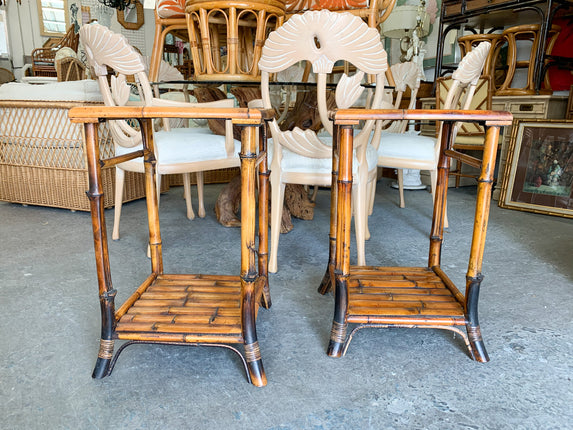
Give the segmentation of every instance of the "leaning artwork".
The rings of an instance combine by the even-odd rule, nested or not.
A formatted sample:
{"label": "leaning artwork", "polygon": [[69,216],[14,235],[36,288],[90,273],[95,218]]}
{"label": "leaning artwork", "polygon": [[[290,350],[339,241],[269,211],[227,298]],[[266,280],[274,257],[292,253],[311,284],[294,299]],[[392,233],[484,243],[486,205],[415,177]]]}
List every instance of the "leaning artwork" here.
{"label": "leaning artwork", "polygon": [[502,207],[568,217],[573,217],[573,121],[523,120],[515,120],[513,127],[512,135],[499,205]]}

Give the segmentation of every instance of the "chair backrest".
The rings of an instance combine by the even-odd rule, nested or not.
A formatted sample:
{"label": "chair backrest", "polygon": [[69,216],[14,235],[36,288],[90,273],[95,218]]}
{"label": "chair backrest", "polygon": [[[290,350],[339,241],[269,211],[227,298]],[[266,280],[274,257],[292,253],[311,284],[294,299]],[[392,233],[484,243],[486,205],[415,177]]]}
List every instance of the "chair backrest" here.
{"label": "chair backrest", "polygon": [[[130,100],[131,89],[127,78],[133,76],[141,103],[146,106],[175,106],[198,107],[233,107],[233,100],[229,99],[208,103],[183,103],[175,101],[154,98],[151,86],[146,73],[146,66],[143,57],[131,46],[123,35],[115,33],[97,23],[82,26],[79,33],[90,65],[97,78],[104,102],[108,106],[125,106]],[[127,120],[109,121],[110,129],[115,143],[124,147],[133,147],[141,143],[142,139],[140,131],[132,126]],[[230,121],[226,121],[225,146],[228,157],[232,154],[234,147],[232,135],[232,125]],[[109,84],[107,77],[109,67],[116,73],[110,77]],[[167,122],[163,122],[164,131],[169,131],[169,126]]]}
{"label": "chair backrest", "polygon": [[[376,88],[371,104],[374,109],[380,106],[384,90],[384,75],[387,69],[387,55],[382,45],[378,31],[367,26],[360,18],[350,14],[322,10],[308,12],[294,16],[278,29],[271,33],[264,46],[259,64],[261,71],[261,89],[264,108],[271,108],[269,81],[270,74],[277,73],[303,61],[311,62],[313,72],[316,76],[319,114],[324,128],[332,135],[332,124],[328,118],[326,90],[327,77],[336,62],[340,60],[348,61],[356,67],[356,73],[350,77],[344,74],[337,85],[335,97],[338,108],[347,108],[352,106],[363,93],[364,87],[360,85],[365,74],[375,76]],[[332,156],[332,147],[322,143],[314,132],[296,127],[291,131],[282,132],[276,120],[269,125],[274,139],[278,139],[274,147],[278,150],[277,159],[281,156],[277,143],[296,153],[313,158],[328,158]],[[368,120],[355,140],[355,147],[364,149],[374,123]]]}
{"label": "chair backrest", "polygon": [[[484,41],[465,56],[460,62],[457,69],[453,72],[451,85],[443,102],[442,109],[460,109],[467,110],[472,107],[472,101],[490,49],[490,42]],[[436,147],[436,157],[439,157],[439,151],[442,128],[442,124],[440,124],[437,136],[438,140]],[[453,137],[454,141],[461,123],[457,122],[454,127]]]}
{"label": "chair backrest", "polygon": [[[419,65],[417,63],[410,61],[411,62],[398,63],[390,66],[391,74],[394,80],[395,96],[393,106],[395,109],[399,109],[404,94],[409,87],[410,91],[410,100],[407,109],[416,109],[416,99],[423,75]],[[404,121],[393,121],[388,128],[384,130],[388,132],[401,133],[405,132],[408,123],[405,119]]]}
{"label": "chair backrest", "polygon": [[86,79],[86,75],[85,68],[84,64],[77,58],[73,57],[64,57],[62,58],[56,58],[55,65],[57,76],[58,81],[70,81],[81,80]]}
{"label": "chair backrest", "polygon": [[[97,78],[100,90],[106,106],[125,106],[129,101],[131,90],[127,80],[127,76],[134,76],[144,105],[151,105],[152,93],[145,70],[144,58],[130,46],[127,40],[123,35],[114,33],[105,27],[96,23],[80,27],[80,38],[85,50],[89,64]],[[141,143],[141,133],[126,121],[110,121],[110,128],[115,143],[125,147],[132,147]],[[108,84],[108,67],[116,71],[116,76],[112,75]]]}
{"label": "chair backrest", "polygon": [[[491,77],[482,75],[479,79],[475,89],[474,95],[469,104],[468,110],[491,110],[492,104]],[[483,126],[477,123],[460,123],[457,133],[457,141],[461,141],[465,137],[469,138],[481,136],[481,142],[482,144],[485,131]],[[436,97],[436,108],[441,109],[443,108],[447,95],[453,82],[453,77],[442,77],[437,80]],[[436,126],[436,135],[440,132],[438,123]],[[460,104],[458,102],[458,108],[461,108]]]}

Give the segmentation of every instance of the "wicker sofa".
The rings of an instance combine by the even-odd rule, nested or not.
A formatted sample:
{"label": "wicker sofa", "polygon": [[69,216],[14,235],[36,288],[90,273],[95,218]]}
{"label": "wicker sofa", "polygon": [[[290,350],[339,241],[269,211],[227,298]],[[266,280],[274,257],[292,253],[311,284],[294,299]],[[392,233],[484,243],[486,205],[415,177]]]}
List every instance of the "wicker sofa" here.
{"label": "wicker sofa", "polygon": [[[0,200],[17,203],[65,208],[72,210],[89,211],[89,201],[85,194],[89,187],[82,126],[69,122],[68,111],[71,107],[102,102],[96,81],[88,80],[39,85],[16,83],[0,85]],[[127,173],[125,183],[124,202],[145,197],[143,174]],[[102,172],[105,197],[104,204],[106,208],[113,206],[115,168],[104,168]],[[100,152],[104,158],[113,155],[113,143],[106,126],[102,124],[99,129]]]}

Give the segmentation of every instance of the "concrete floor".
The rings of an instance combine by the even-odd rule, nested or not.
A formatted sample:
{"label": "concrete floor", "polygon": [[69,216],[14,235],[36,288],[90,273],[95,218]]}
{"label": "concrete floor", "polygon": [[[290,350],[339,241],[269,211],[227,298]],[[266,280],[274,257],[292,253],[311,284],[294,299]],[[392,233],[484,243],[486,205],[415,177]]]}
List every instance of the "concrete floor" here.
{"label": "concrete floor", "polygon": [[[502,209],[492,205],[483,271],[485,275],[480,302],[481,327],[491,360],[484,365],[469,360],[462,339],[446,331],[414,329],[363,329],[355,337],[345,358],[333,359],[325,354],[332,320],[333,296],[321,296],[316,291],[327,262],[328,191],[320,190],[314,221],[294,220],[294,230],[280,239],[279,272],[270,277],[273,308],[259,312],[258,332],[268,383],[263,389],[248,385],[236,355],[221,349],[139,345],[128,348],[119,359],[112,376],[96,381],[90,377],[98,349],[100,319],[89,213],[0,203],[0,412],[2,429],[400,429],[569,429],[573,420],[573,257],[573,220]],[[160,208],[166,272],[237,272],[239,229],[226,229],[217,224],[213,211],[220,184],[207,187],[207,218],[187,221],[180,189],[174,188],[162,198]],[[382,265],[424,265],[427,258],[431,195],[424,191],[407,191],[407,208],[397,208],[397,194],[385,179],[378,184],[375,212],[369,221],[372,237],[367,244],[367,262]],[[140,201],[124,205],[121,240],[110,244],[114,282],[120,304],[150,269],[145,254],[144,203]],[[442,264],[456,283],[464,282],[475,187],[450,190],[449,223]],[[105,211],[110,227],[113,210]]]}

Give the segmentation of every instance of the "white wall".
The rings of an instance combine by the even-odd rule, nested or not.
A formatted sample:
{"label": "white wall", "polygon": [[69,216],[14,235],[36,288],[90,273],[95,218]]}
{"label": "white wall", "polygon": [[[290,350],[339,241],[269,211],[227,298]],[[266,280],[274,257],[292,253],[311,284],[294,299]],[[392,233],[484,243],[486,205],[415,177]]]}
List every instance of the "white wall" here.
{"label": "white wall", "polygon": [[[21,5],[14,0],[9,0],[7,6],[1,6],[7,10],[7,24],[11,59],[7,60],[0,60],[0,66],[12,70],[18,80],[22,75],[22,69],[26,62],[30,61],[30,56],[33,49],[41,47],[48,38],[40,35],[40,26],[37,8],[37,2],[33,0],[24,0]],[[112,12],[109,21],[111,30],[122,34],[145,55],[151,55],[154,33],[154,10],[144,9],[144,24],[138,31],[128,30],[122,27],[117,21],[115,10],[104,7],[96,0],[68,0],[68,9],[74,1],[81,11],[81,5],[90,7],[91,19],[97,19],[103,16],[101,11]],[[81,13],[78,11],[78,19],[81,25]],[[107,24],[101,20],[101,24]]]}

